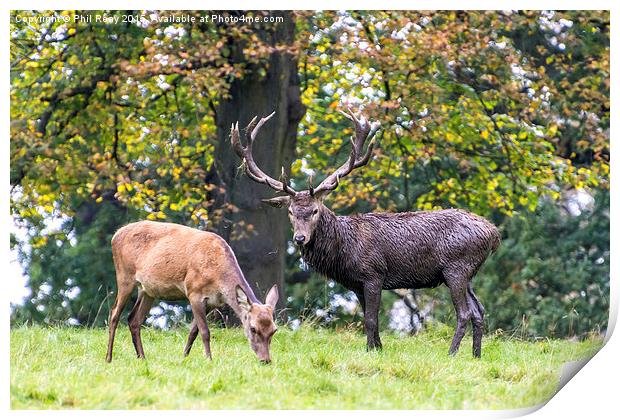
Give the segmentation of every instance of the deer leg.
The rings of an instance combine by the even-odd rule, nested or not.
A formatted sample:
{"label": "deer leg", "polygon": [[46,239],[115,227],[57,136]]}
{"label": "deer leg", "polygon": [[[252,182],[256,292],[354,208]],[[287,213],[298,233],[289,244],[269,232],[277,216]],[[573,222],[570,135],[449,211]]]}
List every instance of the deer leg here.
{"label": "deer leg", "polygon": [[[112,359],[113,346],[114,342],[115,334],[122,312],[130,296],[133,289],[133,284],[130,286],[127,285],[123,287],[119,284],[116,298],[110,313],[109,324],[109,338],[106,358],[106,362],[110,363]],[[126,284],[130,282],[122,282]]]}
{"label": "deer leg", "polygon": [[134,307],[128,318],[128,323],[132,338],[132,339],[138,358],[145,358],[144,352],[141,340],[140,329],[153,303],[153,298],[149,296],[140,288],[138,295],[138,298]]}
{"label": "deer leg", "polygon": [[468,279],[458,279],[461,277],[455,276],[455,278],[446,279],[446,283],[449,287],[457,318],[457,324],[452,343],[448,354],[453,355],[457,352],[466,330],[467,325],[471,317],[471,311],[468,304],[467,291],[467,287]]}
{"label": "deer leg", "polygon": [[197,324],[195,320],[192,320],[191,327],[190,325],[190,330],[187,343],[184,350],[184,357],[188,356],[191,350],[193,344],[198,334],[198,328]]}
{"label": "deer leg", "polygon": [[470,308],[472,315],[473,346],[473,356],[477,358],[481,358],[481,343],[483,331],[484,308],[474,293],[471,284],[469,284],[467,290],[468,304]]}
{"label": "deer leg", "polygon": [[134,321],[136,314],[141,303],[144,295],[143,291],[139,287],[138,291],[138,295],[135,303],[133,307],[128,316],[128,326],[132,337],[132,341],[138,357],[140,356],[137,346],[135,337],[131,326]]}
{"label": "deer leg", "polygon": [[190,298],[190,303],[191,305],[195,323],[200,333],[203,343],[205,349],[205,353],[208,358],[211,359],[210,338],[210,332],[207,324],[206,317],[206,305],[204,300],[201,296],[200,298]]}
{"label": "deer leg", "polygon": [[381,286],[370,282],[364,284],[364,302],[365,300],[364,323],[365,330],[367,337],[367,350],[371,350],[375,349],[380,350],[382,346],[379,335],[378,324],[378,314],[380,305],[381,293]]}

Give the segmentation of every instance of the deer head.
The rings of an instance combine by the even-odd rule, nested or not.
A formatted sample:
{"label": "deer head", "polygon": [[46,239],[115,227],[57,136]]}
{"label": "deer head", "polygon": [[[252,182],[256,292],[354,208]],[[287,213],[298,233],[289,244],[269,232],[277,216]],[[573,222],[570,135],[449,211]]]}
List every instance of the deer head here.
{"label": "deer head", "polygon": [[[255,117],[246,128],[246,145],[242,146],[239,139],[239,133],[238,122],[231,127],[231,143],[237,155],[243,160],[246,174],[255,181],[266,185],[278,192],[286,194],[262,201],[274,207],[288,207],[289,217],[293,226],[293,240],[299,246],[303,246],[311,240],[313,232],[320,219],[324,206],[322,202],[326,195],[337,188],[341,179],[356,169],[367,164],[371,156],[374,145],[374,135],[380,127],[379,123],[370,123],[362,116],[356,117],[349,108],[348,113],[340,111],[346,118],[353,122],[355,129],[355,135],[351,137],[351,151],[346,162],[323,180],[315,189],[310,178],[307,190],[295,191],[288,183],[284,169],[282,169],[279,181],[267,176],[256,164],[252,156],[252,146],[259,130],[275,113],[263,118],[257,123]],[[364,151],[364,143],[370,138],[369,144]]]}
{"label": "deer head", "polygon": [[277,329],[273,320],[273,312],[279,297],[277,286],[273,285],[267,294],[265,300],[265,304],[256,303],[252,303],[240,286],[236,286],[236,299],[241,311],[241,320],[244,327],[245,334],[253,350],[261,362],[266,363],[271,363],[270,352],[270,342]]}

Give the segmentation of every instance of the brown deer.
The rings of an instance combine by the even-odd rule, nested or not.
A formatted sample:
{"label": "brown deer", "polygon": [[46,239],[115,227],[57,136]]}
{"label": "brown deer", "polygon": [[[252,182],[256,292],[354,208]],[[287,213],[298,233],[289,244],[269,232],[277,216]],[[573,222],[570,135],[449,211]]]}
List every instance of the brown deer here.
{"label": "brown deer", "polygon": [[138,299],[128,318],[129,329],[138,358],[145,358],[140,333],[140,328],[155,299],[177,300],[189,299],[194,317],[183,355],[188,356],[195,339],[200,332],[207,358],[211,359],[210,334],[206,319],[206,309],[228,304],[240,319],[251,346],[260,361],[266,363],[270,362],[269,344],[276,329],[273,319],[273,312],[279,297],[276,285],[272,286],[266,296],[266,304],[261,304],[246,281],[232,250],[223,238],[213,233],[202,231],[177,224],[148,221],[143,221],[129,224],[119,229],[112,238],[112,248],[118,291],[109,319],[109,340],[106,361],[111,363],[115,332],[122,312],[134,289],[138,285]]}
{"label": "brown deer", "polygon": [[[473,355],[480,358],[484,310],[473,291],[471,283],[473,277],[486,259],[499,246],[500,236],[496,227],[483,218],[459,209],[394,213],[372,213],[349,216],[337,216],[323,204],[324,197],[339,185],[339,181],[353,170],[366,164],[370,159],[374,144],[373,137],[380,124],[371,124],[363,117],[358,118],[350,111],[342,114],[354,123],[355,134],[351,141],[352,149],[346,162],[314,188],[310,182],[307,190],[297,192],[288,184],[283,168],[280,181],[273,179],[260,170],[252,156],[252,147],[258,131],[274,114],[257,121],[255,116],[246,129],[246,146],[240,144],[238,123],[231,128],[231,143],[237,155],[243,159],[246,173],[250,178],[286,195],[262,201],[276,207],[287,206],[293,229],[293,240],[300,249],[304,261],[321,274],[337,281],[355,293],[364,312],[364,323],[368,349],[382,348],[378,330],[378,315],[381,291],[400,288],[433,288],[443,283],[449,288],[457,317],[457,325],[449,353],[456,353],[470,320],[473,328]],[[367,139],[371,139],[365,151],[364,146]]]}

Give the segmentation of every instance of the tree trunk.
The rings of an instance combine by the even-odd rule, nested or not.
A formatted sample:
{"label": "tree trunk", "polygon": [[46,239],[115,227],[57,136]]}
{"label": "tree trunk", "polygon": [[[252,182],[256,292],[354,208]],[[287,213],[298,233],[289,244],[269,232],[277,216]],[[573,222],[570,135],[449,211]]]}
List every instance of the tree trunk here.
{"label": "tree trunk", "polygon": [[[287,234],[290,229],[286,212],[261,203],[261,199],[273,196],[275,192],[267,187],[250,180],[240,168],[241,161],[234,152],[230,143],[230,125],[238,121],[240,128],[246,126],[254,116],[264,117],[275,110],[275,115],[261,130],[255,142],[253,153],[256,163],[268,174],[275,178],[279,176],[282,166],[288,171],[293,158],[298,124],[306,110],[300,100],[300,88],[297,70],[297,57],[287,52],[273,52],[270,58],[266,74],[261,77],[258,72],[252,71],[241,80],[236,79],[230,89],[230,98],[221,102],[217,109],[217,125],[218,145],[215,152],[217,164],[216,168],[219,181],[226,192],[225,201],[234,205],[239,210],[228,212],[218,227],[218,233],[229,242],[236,255],[241,268],[248,282],[254,289],[259,299],[263,299],[267,291],[274,283],[278,285],[280,293],[280,302],[284,302],[284,268]],[[295,35],[295,21],[290,11],[272,14],[284,17],[284,22],[267,29],[258,29],[257,34],[272,45],[292,45]]]}

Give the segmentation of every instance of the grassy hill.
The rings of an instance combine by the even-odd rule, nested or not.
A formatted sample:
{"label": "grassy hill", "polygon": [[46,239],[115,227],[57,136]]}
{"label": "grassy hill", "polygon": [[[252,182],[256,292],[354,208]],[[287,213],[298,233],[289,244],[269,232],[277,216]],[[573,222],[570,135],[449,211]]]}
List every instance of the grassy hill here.
{"label": "grassy hill", "polygon": [[593,355],[601,347],[602,339],[592,339],[581,342],[550,340],[535,343],[490,336],[484,338],[482,360],[471,357],[471,335],[466,335],[458,355],[451,358],[447,354],[453,330],[445,327],[413,337],[400,337],[383,332],[384,351],[380,352],[365,352],[365,337],[358,331],[336,331],[303,326],[295,332],[282,326],[272,341],[272,365],[259,365],[240,329],[212,329],[213,361],[205,359],[200,339],[196,340],[192,353],[186,360],[181,356],[188,330],[161,331],[145,328],[142,334],[147,360],[137,360],[126,325],[121,325],[118,331],[112,365],[104,362],[108,331],[100,329],[20,327],[12,329],[10,346],[11,364],[10,377],[11,405],[13,409],[48,409],[63,408],[100,409],[478,409],[506,409],[528,407],[548,400],[557,388],[561,364]]}

